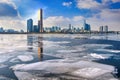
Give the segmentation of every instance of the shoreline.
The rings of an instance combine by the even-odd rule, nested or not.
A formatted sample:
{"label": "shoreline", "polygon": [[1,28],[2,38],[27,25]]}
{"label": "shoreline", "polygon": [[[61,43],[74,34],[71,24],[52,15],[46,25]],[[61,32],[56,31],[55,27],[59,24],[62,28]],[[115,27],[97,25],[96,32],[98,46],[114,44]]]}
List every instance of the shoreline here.
{"label": "shoreline", "polygon": [[28,33],[24,32],[26,33],[0,33],[1,34],[120,34],[120,32],[78,32],[80,33],[76,32],[72,33],[64,32],[49,32],[37,33]]}

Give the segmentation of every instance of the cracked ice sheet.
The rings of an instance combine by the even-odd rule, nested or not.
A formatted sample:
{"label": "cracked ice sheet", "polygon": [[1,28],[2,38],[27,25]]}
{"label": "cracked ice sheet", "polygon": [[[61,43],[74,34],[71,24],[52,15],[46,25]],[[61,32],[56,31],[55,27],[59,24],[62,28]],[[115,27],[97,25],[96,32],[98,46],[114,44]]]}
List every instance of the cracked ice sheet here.
{"label": "cracked ice sheet", "polygon": [[[46,71],[51,73],[54,74],[66,74],[75,76],[79,77],[90,78],[95,78],[99,76],[101,76],[101,78],[104,73],[104,75],[107,74],[113,75],[110,73],[114,72],[115,68],[113,66],[102,64],[97,63],[93,62],[85,61],[76,61],[67,59],[63,60],[65,59],[60,59],[56,60],[51,60],[40,62],[33,63],[31,64],[21,64],[10,67],[15,71],[15,75],[19,78],[21,77],[18,77],[24,74],[19,74],[20,71],[25,72],[26,72],[26,71],[30,74],[32,74],[28,72],[29,71],[39,71],[40,74],[45,74]],[[83,73],[81,72],[84,71]],[[43,77],[45,76],[40,76]],[[25,74],[24,76],[26,76]],[[113,76],[112,78],[114,78]],[[85,74],[87,75],[84,75]]]}

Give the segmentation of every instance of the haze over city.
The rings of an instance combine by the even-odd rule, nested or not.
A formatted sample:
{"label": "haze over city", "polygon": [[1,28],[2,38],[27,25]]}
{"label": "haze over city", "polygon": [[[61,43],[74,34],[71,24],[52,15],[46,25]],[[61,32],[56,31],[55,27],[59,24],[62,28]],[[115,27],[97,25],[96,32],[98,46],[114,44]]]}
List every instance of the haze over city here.
{"label": "haze over city", "polygon": [[34,24],[37,24],[38,16],[38,11],[41,7],[44,10],[43,17],[44,15],[43,19],[44,27],[59,26],[62,28],[68,28],[68,25],[71,24],[75,27],[83,27],[83,20],[86,19],[87,23],[89,23],[91,25],[91,29],[94,30],[98,30],[100,26],[107,25],[109,26],[109,30],[113,30],[117,31],[120,30],[119,21],[120,23],[120,1],[118,0],[51,0],[30,0],[0,0],[0,27],[6,28],[7,29],[11,28],[12,29],[18,30],[22,29],[26,31],[26,20],[30,18],[31,18],[34,20]]}

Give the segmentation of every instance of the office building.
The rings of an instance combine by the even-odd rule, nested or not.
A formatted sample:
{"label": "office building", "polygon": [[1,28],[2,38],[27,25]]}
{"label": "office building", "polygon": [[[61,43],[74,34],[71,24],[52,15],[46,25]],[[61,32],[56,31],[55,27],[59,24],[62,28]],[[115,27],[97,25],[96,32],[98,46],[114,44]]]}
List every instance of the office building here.
{"label": "office building", "polygon": [[27,31],[28,33],[33,32],[33,20],[32,19],[28,19],[27,22]]}

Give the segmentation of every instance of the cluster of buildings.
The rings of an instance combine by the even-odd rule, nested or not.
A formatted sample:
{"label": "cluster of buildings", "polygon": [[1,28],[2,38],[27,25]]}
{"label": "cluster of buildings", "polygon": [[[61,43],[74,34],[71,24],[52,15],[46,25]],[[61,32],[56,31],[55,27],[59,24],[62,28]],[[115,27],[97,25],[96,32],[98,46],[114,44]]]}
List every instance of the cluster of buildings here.
{"label": "cluster of buildings", "polygon": [[[43,11],[41,8],[39,11],[39,15],[38,24],[37,25],[33,25],[33,20],[32,19],[28,19],[27,22],[27,33],[44,33],[42,32],[47,33],[55,32],[64,33],[78,33],[82,32],[83,33],[88,32],[92,32],[91,29],[91,28],[90,24],[87,24],[85,19],[84,21],[83,26],[81,29],[78,27],[77,28],[73,26],[70,24],[69,23],[68,28],[62,28],[58,26],[47,27],[43,27]],[[14,29],[3,29],[1,26],[0,31],[0,33],[24,33],[24,31],[23,30],[19,31],[15,31]],[[99,28],[99,32],[97,33],[101,32],[99,33],[104,32],[108,32],[108,26],[100,26]]]}
{"label": "cluster of buildings", "polygon": [[100,26],[99,28],[99,32],[108,32],[108,26],[107,25],[105,26]]}
{"label": "cluster of buildings", "polygon": [[39,17],[38,24],[37,25],[33,25],[33,20],[32,19],[28,19],[27,22],[27,33],[37,33],[50,32],[48,33],[53,32],[61,32],[68,33],[81,32],[87,32],[91,31],[91,28],[89,23],[88,25],[84,19],[84,24],[82,28],[81,29],[78,27],[79,28],[73,27],[70,23],[69,26],[67,29],[63,28],[65,29],[60,29],[62,28],[58,26],[46,27],[44,29],[43,24],[43,11],[41,8],[39,11]]}
{"label": "cluster of buildings", "polygon": [[24,33],[24,31],[23,30],[17,31],[13,29],[5,29],[2,27],[0,27],[0,33]]}
{"label": "cluster of buildings", "polygon": [[43,31],[43,10],[41,9],[40,8],[39,13],[38,25],[33,25],[33,20],[32,19],[28,19],[27,22],[27,33],[42,33]]}

